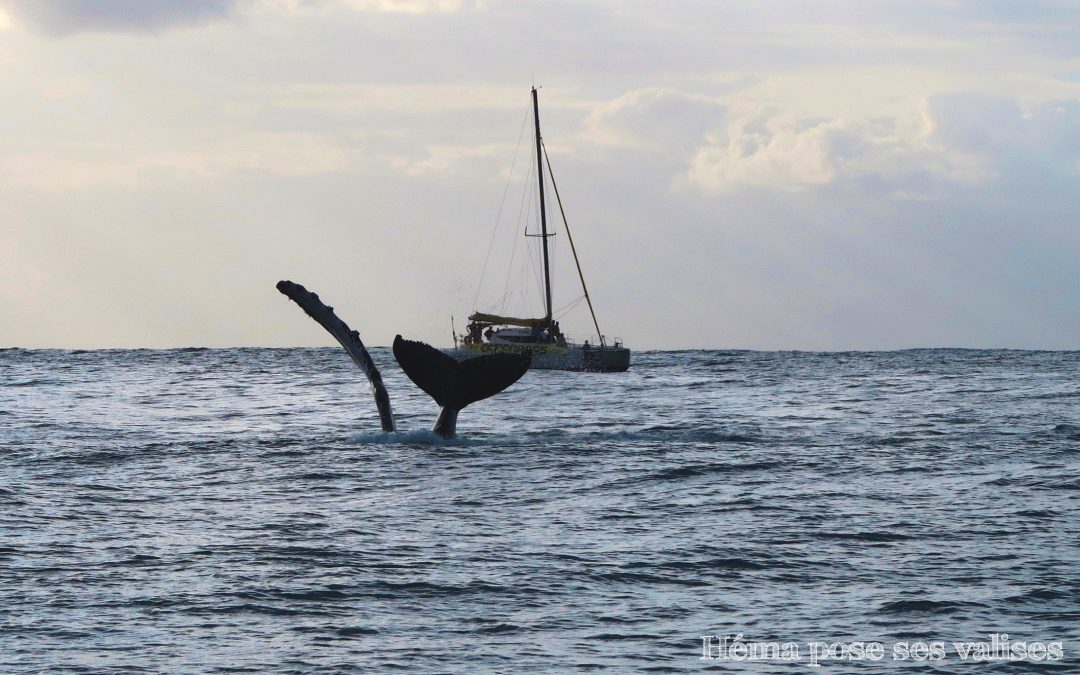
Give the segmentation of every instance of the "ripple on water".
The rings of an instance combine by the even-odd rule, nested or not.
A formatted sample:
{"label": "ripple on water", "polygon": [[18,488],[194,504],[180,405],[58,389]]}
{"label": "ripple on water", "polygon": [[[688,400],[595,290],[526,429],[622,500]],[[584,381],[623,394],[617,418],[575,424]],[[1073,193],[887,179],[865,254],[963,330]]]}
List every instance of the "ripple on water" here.
{"label": "ripple on water", "polygon": [[[1080,673],[1080,416],[1075,409],[1080,353],[937,350],[843,354],[729,351],[641,352],[624,375],[531,372],[506,394],[472,405],[460,415],[460,438],[448,442],[427,430],[438,409],[405,379],[386,348],[375,348],[402,431],[383,433],[366,384],[347,357],[335,349],[0,351],[0,622],[0,672],[381,672],[397,670],[682,672],[701,667],[701,635],[742,635],[753,640],[985,640],[991,631],[1017,639],[1065,642],[1065,659],[1026,667]],[[972,667],[951,656],[926,672],[965,673]]]}

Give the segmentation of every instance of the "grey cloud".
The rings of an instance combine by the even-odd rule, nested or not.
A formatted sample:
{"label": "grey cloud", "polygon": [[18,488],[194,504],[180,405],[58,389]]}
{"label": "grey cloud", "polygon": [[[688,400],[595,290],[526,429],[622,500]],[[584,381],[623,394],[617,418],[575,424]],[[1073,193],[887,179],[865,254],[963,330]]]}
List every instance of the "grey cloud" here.
{"label": "grey cloud", "polygon": [[933,198],[950,194],[948,183],[975,187],[996,179],[1011,180],[1051,171],[1064,179],[1076,179],[1080,165],[1080,101],[1059,101],[1044,103],[1025,113],[1016,99],[960,92],[934,95],[927,101],[925,117],[914,115],[870,119],[846,118],[803,120],[766,107],[730,116],[727,124],[696,149],[685,178],[689,185],[708,193],[758,187],[798,190],[833,184],[856,183],[876,193],[884,192],[906,197]]}
{"label": "grey cloud", "polygon": [[36,31],[49,35],[60,36],[85,32],[122,32],[153,33],[176,27],[198,25],[227,17],[235,11],[238,4],[236,0],[5,0],[1,5],[14,19]]}
{"label": "grey cloud", "polygon": [[867,180],[896,187],[905,194],[913,184],[950,182],[977,184],[991,177],[977,153],[931,143],[931,124],[926,119],[805,119],[767,107],[761,107],[734,115],[724,129],[710,135],[707,142],[697,148],[683,178],[687,185],[709,194],[748,188],[766,188],[800,190],[827,185]]}
{"label": "grey cloud", "polygon": [[960,92],[934,95],[929,101],[929,112],[935,123],[934,137],[943,144],[952,147],[984,151],[1017,141],[1023,133],[1023,121],[1021,109],[1017,101],[1000,97]]}
{"label": "grey cloud", "polygon": [[719,99],[669,88],[652,87],[633,90],[609,102],[597,106],[584,122],[587,136],[591,141],[602,144],[619,145],[651,151],[672,153],[678,156],[699,144],[708,131],[722,123],[727,108]]}
{"label": "grey cloud", "polygon": [[1080,101],[1072,100],[1044,102],[1025,112],[1016,100],[969,93],[952,93],[933,96],[928,103],[935,124],[934,137],[944,145],[981,153],[989,157],[1004,170],[1014,174],[1036,166],[1076,176],[1080,161]]}

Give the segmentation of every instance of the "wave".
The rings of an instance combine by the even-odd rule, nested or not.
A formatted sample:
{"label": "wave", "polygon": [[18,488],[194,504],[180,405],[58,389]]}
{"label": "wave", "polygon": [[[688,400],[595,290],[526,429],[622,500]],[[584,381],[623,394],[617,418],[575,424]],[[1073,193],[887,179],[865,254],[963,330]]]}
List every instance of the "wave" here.
{"label": "wave", "polygon": [[913,600],[902,600],[885,603],[879,607],[879,612],[886,614],[923,614],[946,615],[952,614],[973,608],[986,608],[985,604],[974,602],[946,601],[929,600],[923,599]]}
{"label": "wave", "polygon": [[1046,588],[1036,588],[1022,594],[1015,595],[1005,598],[1006,602],[1017,604],[1032,604],[1037,605],[1049,601],[1067,601],[1074,598],[1074,592],[1069,590],[1065,590]]}
{"label": "wave", "polygon": [[896,542],[909,540],[913,538],[909,535],[902,534],[898,532],[882,531],[848,532],[843,532],[834,531],[830,532],[819,532],[814,534],[816,538],[837,540],[842,541],[854,541],[859,542],[882,543]]}
{"label": "wave", "polygon": [[716,474],[723,474],[774,469],[783,466],[778,462],[769,462],[722,462],[674,467],[651,473],[639,480],[644,481],[659,481],[674,480]]}
{"label": "wave", "polygon": [[21,504],[25,504],[26,502],[16,491],[8,487],[0,486],[0,503]]}
{"label": "wave", "polygon": [[61,383],[59,380],[43,378],[31,378],[31,379],[3,382],[0,386],[10,387],[14,388],[21,387],[30,387],[52,385]]}
{"label": "wave", "polygon": [[[661,424],[639,429],[593,430],[555,429],[542,432],[546,437],[577,441],[583,443],[614,441],[637,442],[698,443],[709,444],[718,443],[751,444],[763,443],[768,439],[759,432],[726,427],[699,427]],[[618,422],[609,422],[609,426],[616,426]]]}

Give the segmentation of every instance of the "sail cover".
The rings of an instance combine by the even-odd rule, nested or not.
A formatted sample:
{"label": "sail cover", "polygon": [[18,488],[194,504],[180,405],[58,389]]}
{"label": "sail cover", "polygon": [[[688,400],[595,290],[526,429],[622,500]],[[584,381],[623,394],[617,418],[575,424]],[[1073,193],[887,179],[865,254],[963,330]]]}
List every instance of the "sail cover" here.
{"label": "sail cover", "polygon": [[510,317],[506,317],[490,314],[477,312],[469,316],[470,321],[496,325],[509,325],[520,326],[530,328],[534,326],[546,327],[548,323],[545,318],[526,319]]}

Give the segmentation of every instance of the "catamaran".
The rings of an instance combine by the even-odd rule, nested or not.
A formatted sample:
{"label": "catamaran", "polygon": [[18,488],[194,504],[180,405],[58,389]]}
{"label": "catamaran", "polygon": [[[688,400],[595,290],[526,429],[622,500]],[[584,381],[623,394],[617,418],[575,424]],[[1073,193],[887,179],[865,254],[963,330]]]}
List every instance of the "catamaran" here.
{"label": "catamaran", "polygon": [[[610,341],[600,330],[584,278],[559,194],[551,170],[551,165],[541,136],[537,88],[531,90],[535,134],[540,224],[540,234],[527,236],[541,238],[544,315],[539,318],[519,318],[473,310],[464,334],[454,334],[455,348],[448,352],[456,358],[461,359],[493,352],[532,352],[532,369],[602,372],[625,372],[630,366],[630,352],[618,337]],[[597,337],[578,343],[564,334],[553,314],[550,261],[548,239],[555,235],[548,230],[544,170],[545,162],[574,259],[584,298],[588,306]]]}

